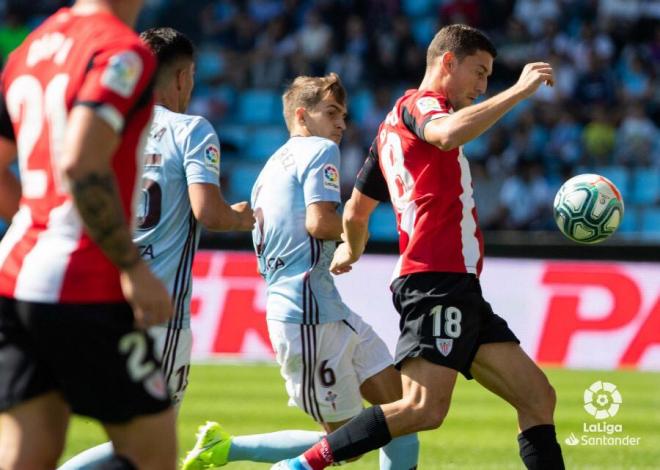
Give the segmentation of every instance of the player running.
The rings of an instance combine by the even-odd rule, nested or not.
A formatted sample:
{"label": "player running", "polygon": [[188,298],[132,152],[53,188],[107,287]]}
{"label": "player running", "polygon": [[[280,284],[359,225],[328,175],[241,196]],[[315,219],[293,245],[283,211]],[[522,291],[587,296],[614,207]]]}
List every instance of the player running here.
{"label": "player running", "polygon": [[[384,403],[401,398],[401,380],[385,344],[364,321],[342,302],[329,270],[331,260],[342,231],[341,215],[336,211],[340,203],[339,176],[340,155],[338,145],[345,129],[346,95],[338,76],[331,73],[324,77],[297,77],[283,95],[284,115],[291,137],[267,162],[253,187],[251,199],[257,221],[253,234],[259,269],[267,284],[267,318],[269,333],[292,406],[298,406],[329,432],[361,412],[363,397],[372,403]],[[307,441],[307,447],[320,439],[318,432],[288,431],[268,436],[245,436],[229,439],[216,423],[208,423],[200,431],[198,442],[184,462],[184,470],[214,468],[234,460],[254,460],[273,462],[291,455]],[[416,434],[393,440],[381,453],[381,469],[404,470],[416,468],[418,451]]]}
{"label": "player running", "polygon": [[390,200],[395,210],[400,237],[400,257],[395,269],[392,285],[394,304],[401,316],[401,331],[395,360],[402,373],[404,396],[400,401],[370,408],[296,459],[278,463],[273,469],[321,469],[387,444],[393,437],[439,427],[446,416],[458,372],[469,379],[473,377],[482,385],[511,404],[518,414],[520,456],[528,469],[564,469],[564,464],[553,421],[556,396],[545,375],[519,346],[517,338],[483,298],[478,277],[482,269],[483,246],[473,199],[469,166],[461,146],[482,134],[516,104],[534,93],[542,83],[553,85],[553,71],[548,63],[527,64],[516,85],[481,103],[473,105],[474,100],[485,91],[496,53],[495,47],[479,30],[463,25],[452,25],[440,29],[427,50],[427,69],[419,89],[406,91],[381,125],[344,212],[345,242],[335,253],[331,268],[335,274],[347,272],[364,251],[369,216],[380,201]]}
{"label": "player running", "polygon": [[[151,327],[149,331],[155,340],[156,352],[162,359],[163,368],[173,402],[178,406],[183,397],[188,381],[192,343],[192,333],[190,327],[190,304],[192,281],[192,263],[199,240],[201,227],[215,231],[235,230],[248,231],[254,227],[254,217],[247,201],[229,206],[224,200],[219,187],[220,165],[220,147],[216,133],[210,123],[202,117],[183,114],[188,106],[194,84],[194,46],[186,36],[171,28],[153,28],[142,33],[141,38],[156,56],[159,64],[155,87],[156,104],[151,129],[145,150],[142,190],[134,239],[140,250],[142,258],[165,284],[171,296],[174,307],[174,317],[166,324]],[[81,470],[90,469],[105,461],[112,452],[112,447],[108,442],[81,453],[62,466],[60,470]]]}
{"label": "player running", "polygon": [[2,470],[54,468],[62,451],[71,412],[99,419],[116,448],[109,464],[115,469],[174,470],[176,463],[175,417],[158,359],[146,331],[135,329],[168,321],[173,310],[165,287],[153,276],[132,240],[128,221],[133,217],[133,195],[140,172],[141,141],[152,113],[151,83],[156,64],[153,56],[131,29],[143,2],[136,0],[77,0],[72,8],[63,8],[45,21],[12,53],[3,72],[0,105],[0,172],[4,172],[17,153],[21,172],[20,207],[0,245],[0,463]]}

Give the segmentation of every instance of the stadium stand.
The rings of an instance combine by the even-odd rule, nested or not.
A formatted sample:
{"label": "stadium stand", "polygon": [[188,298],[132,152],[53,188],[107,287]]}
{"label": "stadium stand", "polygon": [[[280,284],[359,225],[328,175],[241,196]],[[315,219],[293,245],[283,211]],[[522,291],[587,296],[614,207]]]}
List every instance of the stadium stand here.
{"label": "stadium stand", "polygon": [[[282,87],[298,74],[340,73],[348,89],[351,133],[358,135],[362,152],[346,152],[345,159],[364,159],[377,125],[403,90],[417,86],[423,72],[425,48],[438,26],[451,22],[465,22],[484,29],[497,43],[499,52],[487,95],[492,95],[516,80],[523,63],[547,58],[555,68],[557,83],[515,109],[493,129],[464,150],[470,159],[481,163],[487,173],[489,197],[513,175],[523,160],[540,164],[548,187],[554,190],[567,178],[581,172],[601,173],[614,181],[625,197],[627,211],[620,237],[654,241],[660,239],[660,80],[660,6],[658,0],[482,0],[358,0],[332,1],[294,0],[152,0],[147,3],[138,27],[166,24],[188,33],[199,45],[197,85],[190,112],[205,115],[215,126],[224,144],[223,161],[231,171],[224,171],[232,196],[244,196],[255,169],[286,137],[280,98]],[[5,57],[8,49],[65,0],[0,1],[0,51]],[[521,230],[553,230],[551,219]],[[512,226],[509,220],[488,224],[490,231]],[[377,236],[394,241],[396,234],[385,229]],[[355,146],[356,140],[345,139],[343,147]],[[359,161],[343,162],[351,168],[359,167]],[[554,191],[549,191],[547,204],[550,208]],[[477,198],[483,189],[475,183]]]}

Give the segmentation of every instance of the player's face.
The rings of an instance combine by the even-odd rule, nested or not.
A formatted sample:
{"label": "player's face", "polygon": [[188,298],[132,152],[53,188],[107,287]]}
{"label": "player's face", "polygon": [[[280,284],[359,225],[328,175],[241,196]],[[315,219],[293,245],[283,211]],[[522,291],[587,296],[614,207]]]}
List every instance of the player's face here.
{"label": "player's face", "polygon": [[333,141],[339,145],[343,136],[346,126],[345,122],[347,111],[345,106],[337,102],[332,95],[328,95],[316,106],[312,109],[305,110],[305,126],[311,135],[323,137]]}
{"label": "player's face", "polygon": [[454,63],[449,75],[450,77],[447,88],[448,96],[453,108],[457,110],[473,104],[476,98],[486,92],[488,77],[492,74],[493,58],[488,52],[480,50],[474,54],[467,56],[460,60],[454,59]]}
{"label": "player's face", "polygon": [[188,63],[190,64],[185,64],[182,70],[181,75],[181,84],[180,101],[179,103],[181,112],[185,112],[190,102],[193,88],[194,88],[194,80],[195,66],[193,62]]}

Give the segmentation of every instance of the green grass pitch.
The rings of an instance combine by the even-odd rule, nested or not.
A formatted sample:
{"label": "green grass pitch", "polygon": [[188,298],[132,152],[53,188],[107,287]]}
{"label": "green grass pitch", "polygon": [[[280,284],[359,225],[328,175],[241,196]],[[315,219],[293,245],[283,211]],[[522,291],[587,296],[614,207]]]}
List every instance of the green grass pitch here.
{"label": "green grass pitch", "polygon": [[[660,469],[660,374],[634,371],[575,371],[547,368],[547,373],[558,394],[558,405],[556,414],[557,430],[568,469],[613,470]],[[316,429],[310,419],[299,410],[287,407],[284,387],[277,368],[269,364],[203,365],[197,364],[192,367],[189,386],[179,418],[180,456],[193,445],[196,427],[207,419],[218,420],[233,434],[259,433],[287,429]],[[483,469],[502,470],[523,468],[517,454],[515,413],[512,408],[476,384],[460,378],[448,417],[440,429],[421,433],[420,470],[443,469]],[[568,446],[563,441],[572,433],[579,437],[583,433],[583,423],[596,423],[583,409],[583,391],[598,379],[616,384],[624,400],[617,414],[606,422],[623,425],[623,434],[641,438],[638,446]],[[69,432],[65,458],[103,441],[103,433],[98,425],[81,418],[75,418]],[[377,453],[373,452],[346,468],[378,469]],[[268,469],[269,465],[240,462],[228,464],[227,469]]]}

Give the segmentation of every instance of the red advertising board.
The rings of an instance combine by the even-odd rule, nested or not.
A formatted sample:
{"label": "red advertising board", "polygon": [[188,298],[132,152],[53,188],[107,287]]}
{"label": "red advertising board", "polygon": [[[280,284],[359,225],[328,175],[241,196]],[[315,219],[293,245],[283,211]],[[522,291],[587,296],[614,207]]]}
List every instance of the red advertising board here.
{"label": "red advertising board", "polygon": [[[660,371],[660,264],[648,263],[594,262],[495,259],[486,259],[482,280],[484,294],[497,313],[504,317],[521,340],[523,348],[538,362],[568,367],[608,369],[626,367]],[[247,359],[272,358],[265,319],[265,284],[257,273],[254,255],[248,252],[224,252],[200,251],[196,257],[193,269],[192,325],[194,336],[193,354],[197,360],[226,355]],[[350,273],[335,278],[345,302],[375,328],[393,350],[398,332],[398,316],[392,306],[388,285],[396,256],[365,256]]]}

